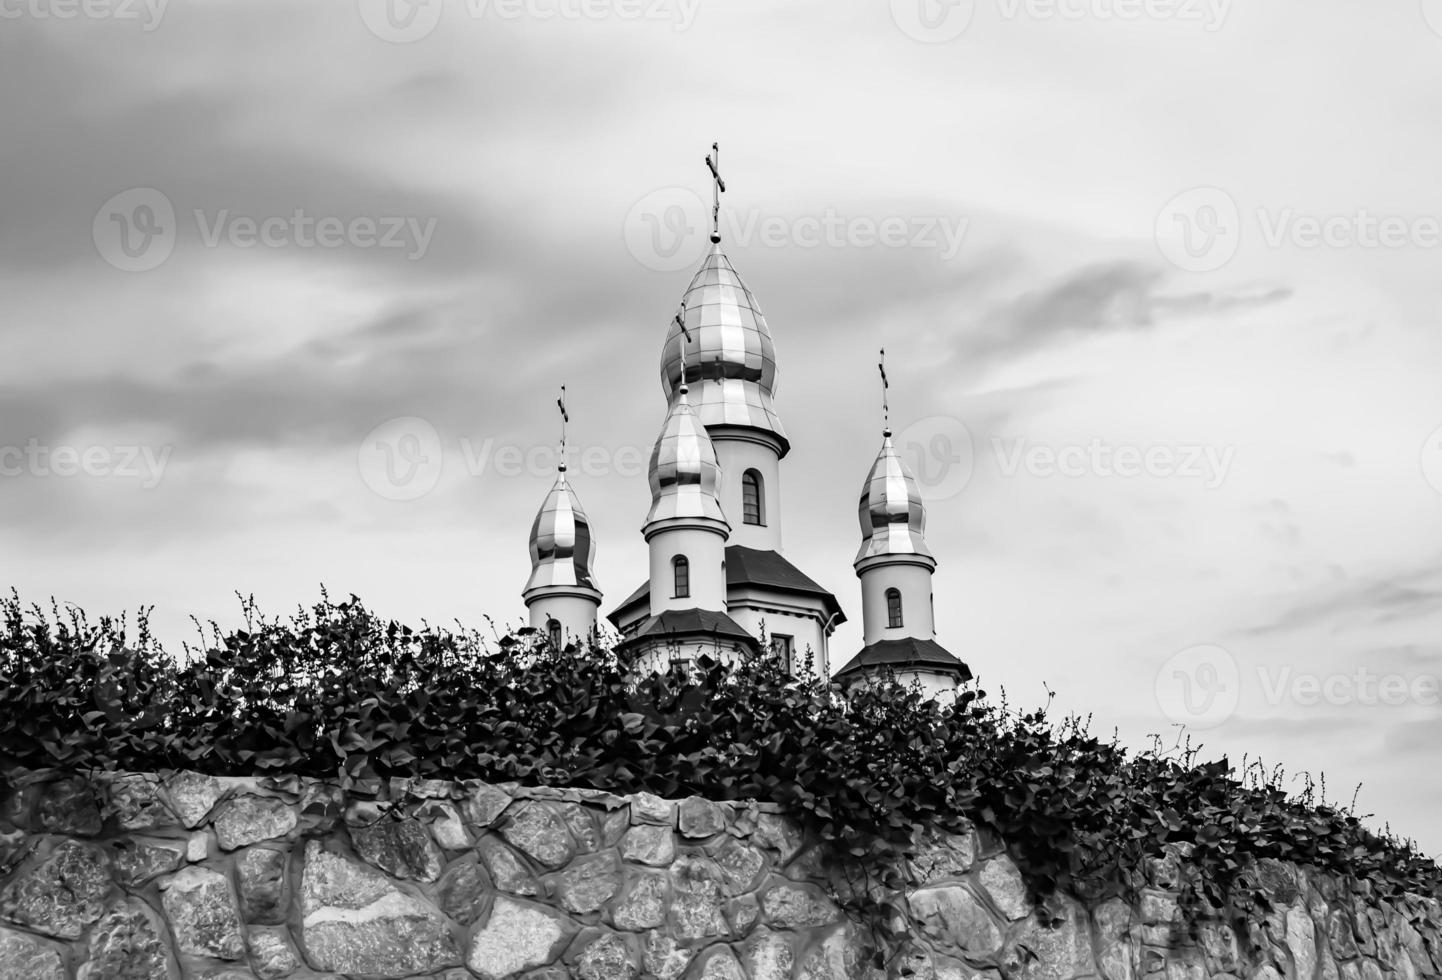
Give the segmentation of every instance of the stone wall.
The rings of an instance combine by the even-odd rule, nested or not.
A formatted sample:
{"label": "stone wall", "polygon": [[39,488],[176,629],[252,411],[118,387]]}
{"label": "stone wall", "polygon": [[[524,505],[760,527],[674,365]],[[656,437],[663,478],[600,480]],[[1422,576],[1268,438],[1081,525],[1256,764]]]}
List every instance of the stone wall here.
{"label": "stone wall", "polygon": [[[21,772],[0,781],[0,978],[7,980],[252,980],[256,978],[384,978],[584,980],[871,980],[869,930],[846,919],[839,902],[867,884],[851,869],[830,866],[775,807],[424,781],[383,787],[390,804],[305,781],[109,774],[88,778]],[[1219,922],[1181,929],[1175,899],[1184,864],[1177,853],[1138,871],[1145,885],[1135,905],[1116,898],[1087,904],[1056,895],[1035,908],[1001,843],[974,832],[933,841],[911,869],[909,937],[890,959],[890,974],[920,980],[1378,980],[1439,975],[1439,903],[1420,899],[1399,910],[1280,863],[1266,868],[1275,910],[1239,934]],[[1409,912],[1424,918],[1421,933],[1408,924]]]}

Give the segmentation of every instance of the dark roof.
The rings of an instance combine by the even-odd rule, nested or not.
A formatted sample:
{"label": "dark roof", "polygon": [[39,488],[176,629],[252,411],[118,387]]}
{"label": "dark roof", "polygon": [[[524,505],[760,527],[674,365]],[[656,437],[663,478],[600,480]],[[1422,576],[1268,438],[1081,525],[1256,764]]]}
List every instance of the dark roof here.
{"label": "dark roof", "polygon": [[[728,590],[742,586],[754,586],[801,595],[815,596],[822,599],[828,616],[835,615],[837,625],[847,620],[835,597],[777,552],[732,545],[725,548],[726,580]],[[614,624],[618,615],[644,599],[649,591],[649,580],[639,587],[607,616]]]}
{"label": "dark roof", "polygon": [[967,665],[934,641],[907,637],[893,640],[884,640],[865,646],[856,656],[834,675],[838,679],[867,669],[889,667],[893,669],[926,668],[934,670],[957,673],[961,681],[971,680],[972,674]]}
{"label": "dark roof", "polygon": [[669,610],[648,619],[633,636],[623,642],[622,647],[659,636],[673,637],[678,640],[728,638],[743,641],[753,649],[758,649],[756,639],[725,613],[695,608],[682,610]]}

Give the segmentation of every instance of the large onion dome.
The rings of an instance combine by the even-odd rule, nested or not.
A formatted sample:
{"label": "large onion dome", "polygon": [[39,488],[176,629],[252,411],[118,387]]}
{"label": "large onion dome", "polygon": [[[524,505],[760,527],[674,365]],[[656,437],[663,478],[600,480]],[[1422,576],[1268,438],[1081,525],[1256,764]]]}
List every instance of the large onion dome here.
{"label": "large onion dome", "polygon": [[931,554],[924,541],[925,508],[915,480],[893,446],[891,432],[886,430],[882,447],[865,482],[859,501],[859,519],[862,535],[862,543],[856,558],[857,563],[869,558],[886,555],[914,555],[931,558]]}
{"label": "large onion dome", "polygon": [[[692,339],[686,350],[686,378],[695,410],[705,426],[729,425],[756,428],[772,434],[781,442],[783,456],[790,447],[772,401],[777,379],[775,345],[756,299],[737,274],[719,244],[714,244],[684,295],[684,321]],[[673,319],[666,338],[661,357],[662,384],[668,400],[674,400],[681,380],[683,332]]]}
{"label": "large onion dome", "polygon": [[689,402],[686,387],[682,386],[668,413],[651,455],[648,474],[652,497],[652,504],[645,523],[680,518],[704,519],[726,523],[718,498],[721,473],[714,447],[700,418]]}
{"label": "large onion dome", "polygon": [[524,591],[550,586],[576,586],[597,590],[592,571],[595,555],[595,543],[589,521],[581,504],[566,478],[566,466],[562,463],[555,483],[549,492],[535,518],[530,533],[531,574]]}

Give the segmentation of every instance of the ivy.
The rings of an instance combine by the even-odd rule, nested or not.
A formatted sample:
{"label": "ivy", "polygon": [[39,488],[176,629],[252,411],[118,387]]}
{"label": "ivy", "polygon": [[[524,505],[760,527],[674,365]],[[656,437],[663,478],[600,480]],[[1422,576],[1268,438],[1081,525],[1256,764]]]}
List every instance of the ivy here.
{"label": "ivy", "polygon": [[80,611],[25,607],[14,593],[0,604],[0,774],[18,767],[149,771],[187,769],[218,775],[302,775],[339,783],[395,777],[466,779],[779,803],[842,857],[882,871],[857,901],[884,922],[893,921],[907,883],[902,871],[928,831],[961,831],[971,821],[1006,841],[1037,897],[1064,890],[1092,898],[1127,890],[1137,868],[1179,844],[1188,850],[1184,902],[1197,913],[1245,915],[1268,901],[1257,872],[1268,859],[1297,863],[1361,884],[1382,899],[1439,894],[1440,870],[1409,842],[1369,830],[1352,810],[1283,791],[1278,774],[1153,747],[1137,754],[1093,736],[1079,718],[1053,723],[1045,709],[1019,713],[967,689],[952,703],[927,702],[918,690],[885,684],[843,698],[836,687],[789,676],[766,659],[731,667],[706,660],[656,676],[639,676],[611,650],[548,648],[533,631],[486,638],[470,630],[414,629],[377,617],[354,597],[338,603],[327,597],[285,621],[265,619],[246,601],[244,628],[222,634],[212,623],[209,639],[172,657],[150,637],[143,611],[134,629],[121,618],[90,624]]}

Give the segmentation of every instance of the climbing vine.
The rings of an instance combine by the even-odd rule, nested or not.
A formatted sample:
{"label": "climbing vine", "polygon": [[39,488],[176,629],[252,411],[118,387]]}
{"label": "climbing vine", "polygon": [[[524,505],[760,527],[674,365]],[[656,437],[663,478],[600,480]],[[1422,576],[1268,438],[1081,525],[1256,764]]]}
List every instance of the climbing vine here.
{"label": "climbing vine", "polygon": [[1004,840],[1038,896],[1062,889],[1093,897],[1126,888],[1132,871],[1176,844],[1189,848],[1185,899],[1194,910],[1243,912],[1267,900],[1257,870],[1273,858],[1367,883],[1382,898],[1439,893],[1439,868],[1406,841],[1370,829],[1348,808],[1286,793],[1272,774],[1157,746],[1137,753],[1092,735],[1079,718],[1053,722],[1045,709],[1017,712],[973,689],[946,703],[927,702],[918,691],[885,684],[844,697],[834,686],[789,676],[766,659],[731,667],[712,661],[642,677],[605,648],[553,650],[532,632],[484,637],[475,631],[407,627],[374,615],[358,599],[322,600],[287,620],[266,619],[245,601],[245,627],[224,633],[215,627],[177,655],[161,649],[141,618],[88,620],[79,610],[26,606],[14,594],[0,604],[0,768],[194,770],[219,775],[282,774],[326,778],[346,787],[362,779],[415,776],[572,787],[780,803],[841,858],[882,870],[855,900],[882,922],[892,921],[906,886],[903,870],[927,832],[956,831],[971,822]]}

